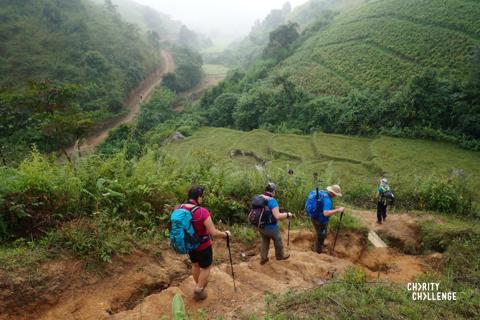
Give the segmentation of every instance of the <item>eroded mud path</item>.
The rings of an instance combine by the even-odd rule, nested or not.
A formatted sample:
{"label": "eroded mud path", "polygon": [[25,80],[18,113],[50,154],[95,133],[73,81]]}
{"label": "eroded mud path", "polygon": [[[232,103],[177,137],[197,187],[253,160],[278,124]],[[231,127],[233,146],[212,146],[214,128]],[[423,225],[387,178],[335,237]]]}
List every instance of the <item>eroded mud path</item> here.
{"label": "eroded mud path", "polygon": [[[201,308],[208,318],[223,316],[227,319],[235,318],[244,312],[254,313],[260,317],[264,312],[264,297],[267,292],[280,293],[292,289],[306,289],[320,285],[336,276],[340,276],[350,266],[358,266],[364,269],[368,279],[401,283],[412,281],[417,276],[429,269],[429,257],[408,255],[394,248],[376,248],[368,244],[365,236],[353,233],[345,233],[340,236],[334,254],[318,254],[311,251],[314,235],[310,230],[292,230],[290,237],[290,259],[283,261],[275,261],[273,247],[270,251],[270,262],[262,266],[259,262],[259,252],[258,243],[248,246],[235,243],[233,254],[237,291],[234,292],[228,256],[224,241],[218,239],[214,243],[214,252],[215,262],[207,289],[208,299],[200,303],[195,302],[192,297],[194,283],[190,273],[188,257],[176,254],[166,247],[156,257],[142,252],[134,252],[131,256],[117,258],[109,269],[109,276],[81,282],[77,279],[77,285],[73,285],[51,301],[51,305],[42,309],[38,309],[28,317],[22,317],[17,313],[0,319],[130,319],[157,320],[164,316],[170,319],[172,298],[177,292],[183,296],[188,312],[194,316]],[[392,225],[386,224],[382,226],[385,232],[395,230],[403,235],[408,233],[404,230],[397,230],[393,221],[409,218],[391,215]],[[358,216],[368,225],[373,212],[355,211],[354,215]],[[333,243],[333,236],[331,232],[326,243],[327,247]],[[71,278],[79,278],[75,273]],[[286,243],[286,233],[283,238]]]}

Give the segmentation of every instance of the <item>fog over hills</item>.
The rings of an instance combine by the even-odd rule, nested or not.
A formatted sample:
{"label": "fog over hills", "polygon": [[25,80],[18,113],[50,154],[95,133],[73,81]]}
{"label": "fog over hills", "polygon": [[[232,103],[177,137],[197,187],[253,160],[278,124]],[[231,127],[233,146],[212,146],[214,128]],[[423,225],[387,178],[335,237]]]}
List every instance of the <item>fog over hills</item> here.
{"label": "fog over hills", "polygon": [[[166,13],[180,20],[196,31],[204,33],[208,35],[225,35],[237,37],[246,35],[256,20],[263,19],[273,8],[281,8],[283,4],[287,2],[286,0],[266,0],[262,1],[248,0],[206,0],[202,1],[188,0],[167,1],[163,0],[159,1],[153,0],[135,0],[136,2],[150,6],[161,12]],[[304,0],[290,0],[291,6],[297,6],[308,1]]]}

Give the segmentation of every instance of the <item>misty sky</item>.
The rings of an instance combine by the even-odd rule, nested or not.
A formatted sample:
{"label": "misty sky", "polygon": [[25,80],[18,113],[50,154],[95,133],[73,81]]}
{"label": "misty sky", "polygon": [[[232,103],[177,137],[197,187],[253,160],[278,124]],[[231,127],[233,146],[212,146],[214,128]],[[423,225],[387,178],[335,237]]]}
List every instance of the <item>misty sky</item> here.
{"label": "misty sky", "polygon": [[[218,31],[223,34],[239,36],[247,34],[256,19],[262,19],[273,9],[279,9],[287,0],[133,0],[139,3],[147,5],[171,16],[176,19],[180,20],[186,24],[191,28],[204,33],[209,34],[213,31]],[[293,7],[308,1],[306,0],[289,0]]]}

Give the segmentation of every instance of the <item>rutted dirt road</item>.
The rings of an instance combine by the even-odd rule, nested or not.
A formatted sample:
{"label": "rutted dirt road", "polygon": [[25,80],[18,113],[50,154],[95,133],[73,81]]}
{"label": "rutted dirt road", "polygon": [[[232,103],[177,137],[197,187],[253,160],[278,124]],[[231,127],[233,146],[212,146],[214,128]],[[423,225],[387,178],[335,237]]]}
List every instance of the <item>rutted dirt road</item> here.
{"label": "rutted dirt road", "polygon": [[[162,61],[160,66],[143,80],[136,89],[131,92],[124,103],[125,107],[128,109],[128,113],[120,117],[115,118],[98,128],[93,130],[91,135],[88,137],[81,143],[80,150],[83,153],[92,151],[99,145],[107,139],[109,131],[122,125],[131,122],[138,114],[140,110],[140,104],[144,102],[148,102],[155,89],[161,82],[163,74],[175,72],[175,63],[174,58],[170,52],[163,50],[161,51]],[[74,145],[66,150],[70,157],[78,151],[78,146]]]}
{"label": "rutted dirt road", "polygon": [[[51,283],[43,283],[49,292],[41,294],[28,304],[17,305],[10,297],[10,307],[0,304],[0,310],[9,310],[9,315],[0,319],[127,319],[160,319],[163,315],[170,319],[172,298],[176,292],[182,295],[189,313],[195,314],[199,308],[208,314],[207,319],[222,315],[227,319],[234,319],[244,312],[252,312],[261,316],[264,311],[264,296],[266,292],[280,293],[290,289],[305,289],[320,285],[335,275],[340,275],[350,266],[358,266],[364,270],[369,280],[380,280],[398,283],[409,282],[428,269],[433,256],[409,255],[395,248],[372,248],[363,235],[348,232],[340,235],[334,255],[313,253],[310,249],[315,236],[308,230],[296,230],[291,232],[290,259],[283,261],[275,261],[272,247],[270,251],[270,262],[262,266],[259,262],[259,250],[257,242],[250,246],[234,243],[233,252],[237,291],[234,292],[225,242],[220,240],[214,241],[215,263],[207,290],[209,297],[204,302],[196,303],[192,298],[193,280],[190,275],[188,257],[177,255],[168,248],[167,243],[158,256],[137,251],[128,256],[116,258],[108,268],[106,277],[88,276],[79,268],[78,263],[68,267],[73,262],[49,264],[46,270],[55,270]],[[405,224],[412,222],[411,227],[415,227],[415,219],[405,214],[389,215],[390,220],[382,226],[383,232],[395,239],[398,225],[392,221]],[[353,211],[353,215],[357,216],[368,226],[375,213],[366,211]],[[333,243],[333,232],[329,233],[327,248]],[[399,241],[406,239],[406,233],[401,232]],[[67,284],[57,280],[66,277]],[[415,238],[415,234],[411,233],[407,235]]]}

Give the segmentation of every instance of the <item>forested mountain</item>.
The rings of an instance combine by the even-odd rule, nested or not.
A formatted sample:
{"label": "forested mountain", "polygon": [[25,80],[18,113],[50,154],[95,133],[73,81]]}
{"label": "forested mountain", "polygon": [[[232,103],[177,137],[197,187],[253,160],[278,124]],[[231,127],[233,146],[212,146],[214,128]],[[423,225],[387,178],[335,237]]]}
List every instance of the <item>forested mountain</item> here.
{"label": "forested mountain", "polygon": [[311,0],[297,7],[293,8],[289,2],[286,2],[281,9],[274,9],[261,21],[257,19],[248,36],[241,40],[232,44],[224,53],[207,56],[206,58],[214,62],[220,62],[235,66],[247,66],[252,63],[261,56],[262,51],[269,39],[269,33],[273,31],[280,26],[290,22],[298,24],[299,30],[302,30],[319,20],[322,17],[329,17],[337,14],[339,10],[351,9],[355,8],[359,5],[364,4],[366,0]]}
{"label": "forested mountain", "polygon": [[298,130],[304,133],[319,129],[329,132],[353,134],[386,134],[448,140],[461,143],[464,147],[479,149],[480,131],[480,3],[466,0],[385,0],[356,3],[355,10],[347,7],[335,14],[322,11],[314,22],[303,27],[291,22],[281,25],[270,33],[257,58],[247,71],[232,73],[225,83],[204,96],[202,104],[213,124],[220,126],[226,125],[247,130],[260,127],[275,131]]}
{"label": "forested mountain", "polygon": [[59,148],[58,133],[51,128],[53,118],[62,118],[54,123],[63,122],[70,133],[62,138],[66,142],[71,141],[89,125],[122,111],[122,102],[129,92],[133,88],[160,63],[159,55],[160,43],[157,37],[148,36],[138,27],[123,20],[115,7],[109,1],[100,6],[85,0],[37,0],[7,1],[3,0],[0,9],[0,72],[2,76],[0,80],[0,106],[2,113],[0,124],[0,136],[3,145],[18,146],[34,143],[44,151]]}

